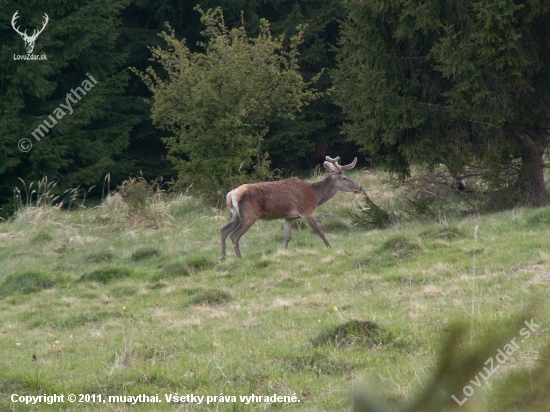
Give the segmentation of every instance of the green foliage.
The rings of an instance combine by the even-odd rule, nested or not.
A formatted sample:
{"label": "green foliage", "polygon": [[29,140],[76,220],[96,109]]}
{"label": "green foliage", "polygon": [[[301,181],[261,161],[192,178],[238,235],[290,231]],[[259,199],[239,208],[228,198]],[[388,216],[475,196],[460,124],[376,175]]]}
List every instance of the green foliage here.
{"label": "green foliage", "polygon": [[510,207],[519,203],[539,205],[548,201],[543,174],[544,166],[543,155],[548,145],[548,125],[550,121],[550,55],[546,41],[550,34],[550,7],[547,2],[522,3],[485,1],[445,2],[422,2],[401,0],[394,2],[351,0],[346,2],[350,18],[343,24],[338,69],[333,73],[336,87],[336,98],[351,122],[345,124],[345,132],[377,161],[383,161],[387,168],[404,176],[409,174],[411,164],[420,164],[429,168],[444,164],[454,176],[461,175],[467,167],[473,167],[496,194],[505,189],[501,201],[493,202],[493,208]]}
{"label": "green foliage", "polygon": [[[24,54],[22,38],[15,34],[10,24],[3,25],[1,53],[3,57],[1,66],[0,105],[0,205],[11,201],[11,194],[18,178],[31,182],[45,175],[60,182],[59,193],[71,187],[97,185],[107,172],[117,174],[130,172],[133,160],[120,158],[121,153],[128,146],[129,132],[138,119],[130,112],[133,103],[123,100],[121,96],[129,76],[125,68],[126,51],[117,46],[120,29],[119,17],[122,10],[130,4],[130,0],[117,0],[104,3],[87,0],[69,4],[62,2],[51,2],[46,5],[40,1],[12,2],[10,7],[0,7],[0,19],[6,23],[10,21],[14,12],[19,9],[19,23],[29,30],[40,27],[44,13],[48,13],[50,21],[37,40],[33,53],[46,55],[48,59],[29,66],[26,61],[13,60],[13,54]],[[66,101],[66,96],[88,79],[87,72],[98,82],[90,90],[72,105],[72,111],[66,110],[64,115],[55,115],[56,125],[38,141],[30,134],[46,119],[51,124],[49,116]],[[31,139],[33,147],[27,154],[18,150],[18,143],[22,138]]]}
{"label": "green foliage", "polygon": [[129,206],[129,213],[133,215],[137,215],[144,212],[155,192],[155,186],[142,177],[131,178],[123,182],[121,186],[118,187],[120,193],[124,201]]}
{"label": "green foliage", "polygon": [[384,210],[377,205],[370,199],[366,193],[364,192],[363,205],[357,204],[358,212],[350,212],[352,223],[357,226],[368,229],[383,229],[395,222],[396,218],[395,214]]}
{"label": "green foliage", "polygon": [[88,281],[101,283],[105,284],[113,280],[120,279],[133,276],[133,272],[131,269],[124,267],[115,267],[107,267],[95,270],[86,274],[83,274],[80,278],[80,282]]}
{"label": "green foliage", "polygon": [[15,273],[7,276],[0,285],[0,298],[2,298],[16,293],[27,294],[38,292],[44,289],[48,289],[60,284],[63,280],[61,276],[57,274],[48,273],[37,271],[27,271],[20,273]]}
{"label": "green foliage", "polygon": [[317,93],[309,89],[309,83],[305,82],[299,72],[297,63],[298,47],[302,41],[302,31],[292,37],[288,51],[284,48],[282,39],[273,39],[267,20],[261,20],[260,31],[256,38],[250,38],[243,26],[229,30],[226,26],[220,8],[204,12],[199,8],[205,28],[203,33],[208,42],[202,44],[204,53],[192,52],[183,41],[176,39],[174,31],[170,28],[161,35],[168,45],[168,49],[152,48],[153,60],[161,65],[166,76],[150,67],[145,73],[134,70],[143,80],[153,93],[152,119],[157,126],[173,134],[165,140],[169,153],[169,157],[178,172],[178,185],[189,186],[210,200],[218,200],[231,188],[251,179],[264,179],[268,174],[269,163],[267,154],[262,150],[262,143],[271,123],[276,119],[293,118],[302,107],[318,97]]}
{"label": "green foliage", "polygon": [[161,224],[168,215],[166,209],[162,208],[158,208],[160,198],[165,194],[158,180],[154,182],[149,182],[143,177],[136,178],[131,178],[125,181],[118,187],[121,198],[128,207],[127,211],[129,220],[133,224],[149,226],[157,226]]}

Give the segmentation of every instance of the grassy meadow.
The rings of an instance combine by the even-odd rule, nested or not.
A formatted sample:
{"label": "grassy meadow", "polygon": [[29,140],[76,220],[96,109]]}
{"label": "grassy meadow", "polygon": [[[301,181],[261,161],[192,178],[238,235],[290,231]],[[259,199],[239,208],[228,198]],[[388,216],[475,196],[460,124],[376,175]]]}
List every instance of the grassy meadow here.
{"label": "grassy meadow", "polygon": [[[333,248],[327,250],[317,235],[303,223],[295,222],[288,251],[283,248],[283,221],[259,221],[241,239],[242,260],[236,259],[228,238],[228,259],[220,261],[220,229],[229,219],[229,211],[207,208],[191,197],[171,195],[154,201],[143,215],[132,214],[118,195],[109,196],[100,206],[74,208],[69,212],[50,207],[26,207],[0,227],[0,410],[27,411],[237,411],[260,410],[352,411],[351,387],[366,380],[396,407],[414,399],[432,378],[441,345],[454,321],[464,321],[469,332],[465,347],[479,343],[495,329],[508,325],[538,297],[543,297],[533,321],[540,326],[480,389],[459,409],[464,411],[529,410],[529,405],[541,406],[545,399],[520,399],[511,410],[502,408],[499,398],[513,389],[505,387],[511,375],[536,366],[540,352],[549,342],[550,242],[550,208],[524,209],[474,216],[441,215],[429,221],[402,218],[388,229],[367,231],[351,224],[349,215],[362,196],[342,192],[317,210],[318,221]],[[27,405],[10,401],[11,395],[71,394],[146,395],[193,394],[206,397],[200,405],[182,402],[144,403],[68,403]],[[397,211],[404,207],[403,194],[384,173],[363,171],[349,174],[367,189],[370,197],[384,208]],[[274,403],[206,403],[207,396],[294,395],[300,402]]]}

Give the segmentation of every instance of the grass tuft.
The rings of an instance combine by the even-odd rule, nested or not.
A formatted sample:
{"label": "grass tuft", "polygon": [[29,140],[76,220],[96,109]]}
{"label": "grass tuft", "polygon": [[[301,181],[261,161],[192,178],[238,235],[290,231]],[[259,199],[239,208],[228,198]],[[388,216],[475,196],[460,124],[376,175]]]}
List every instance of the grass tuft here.
{"label": "grass tuft", "polygon": [[327,345],[331,345],[340,347],[359,346],[364,346],[371,347],[389,344],[393,339],[392,335],[376,324],[370,321],[350,320],[327,331],[323,332],[311,341],[314,346]]}
{"label": "grass tuft", "polygon": [[449,241],[467,237],[465,233],[460,229],[454,226],[450,226],[442,229],[435,228],[424,231],[419,236],[423,238],[432,239],[439,239]]}
{"label": "grass tuft", "polygon": [[82,275],[79,280],[80,282],[89,281],[93,281],[104,284],[109,282],[112,280],[120,279],[133,276],[133,272],[131,269],[124,267],[107,267],[98,269],[86,274]]}
{"label": "grass tuft", "polygon": [[161,252],[157,249],[153,248],[142,248],[135,251],[132,255],[131,260],[134,261],[139,261],[149,259],[155,257],[160,256]]}
{"label": "grass tuft", "polygon": [[197,271],[209,269],[215,266],[216,262],[210,256],[202,254],[187,256],[185,260],[185,264],[193,271]]}
{"label": "grass tuft", "polygon": [[[183,305],[184,308],[190,305],[216,305],[225,303],[233,300],[232,296],[228,293],[224,291],[216,289],[209,289],[193,294]],[[194,292],[193,288],[190,290]]]}
{"label": "grass tuft", "polygon": [[7,276],[4,281],[0,285],[0,298],[6,297],[16,293],[27,294],[38,292],[44,289],[49,289],[62,282],[61,276],[57,274],[46,273],[38,271],[27,271],[25,272],[12,274]]}

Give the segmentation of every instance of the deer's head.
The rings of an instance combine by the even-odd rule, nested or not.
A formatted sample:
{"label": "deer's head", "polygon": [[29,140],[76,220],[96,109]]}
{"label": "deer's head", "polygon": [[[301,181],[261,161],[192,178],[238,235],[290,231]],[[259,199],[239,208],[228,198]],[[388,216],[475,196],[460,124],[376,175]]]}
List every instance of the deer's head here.
{"label": "deer's head", "polygon": [[16,11],[13,16],[11,22],[14,29],[24,40],[27,53],[31,54],[34,48],[36,39],[46,26],[49,20],[49,17],[45,12],[44,17],[43,27],[39,30],[34,30],[31,36],[26,35],[26,29],[25,32],[21,32],[17,26],[16,28],[16,20],[19,16],[18,15],[18,11]]}
{"label": "deer's head", "polygon": [[334,183],[337,190],[345,192],[350,192],[361,193],[362,189],[360,185],[346,177],[343,172],[354,168],[358,159],[356,157],[353,162],[348,165],[339,165],[338,163],[340,159],[339,156],[333,159],[326,155],[326,160],[323,164],[326,170],[330,175]]}

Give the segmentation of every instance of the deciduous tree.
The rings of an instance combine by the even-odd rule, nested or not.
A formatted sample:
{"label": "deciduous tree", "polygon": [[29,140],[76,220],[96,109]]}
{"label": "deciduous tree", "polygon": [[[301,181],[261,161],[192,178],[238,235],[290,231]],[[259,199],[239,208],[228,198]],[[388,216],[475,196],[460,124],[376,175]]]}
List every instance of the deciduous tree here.
{"label": "deciduous tree", "polygon": [[231,187],[251,179],[265,178],[268,170],[268,154],[262,150],[262,142],[271,124],[278,119],[293,118],[302,107],[319,96],[302,77],[297,65],[298,47],[302,40],[300,29],[291,39],[288,50],[283,49],[283,38],[272,38],[268,21],[262,20],[257,38],[250,38],[243,26],[229,30],[225,24],[220,8],[202,13],[202,21],[205,27],[203,34],[207,40],[202,44],[204,52],[191,52],[185,42],[177,39],[173,30],[161,34],[169,48],[153,48],[153,60],[162,65],[163,71],[152,68],[140,74],[153,93],[152,117],[155,124],[174,135],[165,140],[172,160],[178,172],[178,184],[186,186],[192,185],[196,190],[212,199],[218,199]]}

